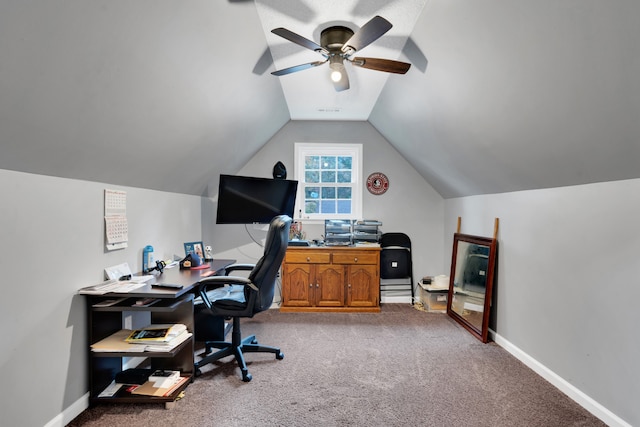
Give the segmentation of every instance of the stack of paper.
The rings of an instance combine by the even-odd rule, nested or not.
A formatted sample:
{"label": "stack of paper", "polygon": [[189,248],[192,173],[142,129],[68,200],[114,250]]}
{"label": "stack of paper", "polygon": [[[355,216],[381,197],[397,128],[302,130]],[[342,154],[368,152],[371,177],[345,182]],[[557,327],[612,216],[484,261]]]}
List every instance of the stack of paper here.
{"label": "stack of paper", "polygon": [[148,381],[141,385],[131,390],[131,393],[135,395],[160,396],[169,396],[177,390],[181,386],[189,380],[189,377],[177,376],[172,383],[167,386],[157,387],[155,382]]}
{"label": "stack of paper", "polygon": [[172,386],[180,380],[180,371],[166,370],[158,370],[154,371],[148,379],[148,381],[154,383],[154,387],[159,388],[168,388]]}

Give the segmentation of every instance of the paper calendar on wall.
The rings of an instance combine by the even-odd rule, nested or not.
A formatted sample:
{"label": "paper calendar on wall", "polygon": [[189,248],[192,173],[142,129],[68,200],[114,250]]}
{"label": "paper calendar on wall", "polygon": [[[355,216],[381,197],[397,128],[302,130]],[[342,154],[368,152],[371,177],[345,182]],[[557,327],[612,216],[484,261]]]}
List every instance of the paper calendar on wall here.
{"label": "paper calendar on wall", "polygon": [[106,243],[106,248],[110,250],[126,248],[128,240],[128,224],[126,214],[126,191],[112,190],[105,189],[105,221]]}

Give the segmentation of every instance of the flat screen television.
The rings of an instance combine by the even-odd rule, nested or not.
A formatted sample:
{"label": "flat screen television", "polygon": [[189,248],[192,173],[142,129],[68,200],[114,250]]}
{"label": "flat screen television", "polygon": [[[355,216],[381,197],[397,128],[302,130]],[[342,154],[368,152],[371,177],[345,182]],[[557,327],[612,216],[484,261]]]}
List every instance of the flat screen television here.
{"label": "flat screen television", "polygon": [[230,175],[220,175],[216,224],[251,224],[255,223],[264,224],[269,223],[277,215],[285,214],[293,218],[298,181]]}

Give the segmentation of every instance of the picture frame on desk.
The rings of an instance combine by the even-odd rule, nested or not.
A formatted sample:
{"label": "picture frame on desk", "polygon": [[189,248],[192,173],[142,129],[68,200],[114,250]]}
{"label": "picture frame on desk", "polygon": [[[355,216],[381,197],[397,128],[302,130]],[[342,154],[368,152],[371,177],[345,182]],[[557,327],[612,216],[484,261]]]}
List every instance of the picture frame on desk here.
{"label": "picture frame on desk", "polygon": [[200,259],[204,259],[204,249],[203,242],[201,241],[197,241],[193,242],[186,242],[184,243],[185,255],[186,256],[190,254],[197,254]]}

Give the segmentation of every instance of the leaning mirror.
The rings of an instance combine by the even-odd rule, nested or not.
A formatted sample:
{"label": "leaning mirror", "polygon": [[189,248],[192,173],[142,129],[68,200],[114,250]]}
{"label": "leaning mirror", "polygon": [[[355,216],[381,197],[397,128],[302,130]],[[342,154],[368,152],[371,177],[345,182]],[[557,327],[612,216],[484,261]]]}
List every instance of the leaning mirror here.
{"label": "leaning mirror", "polygon": [[488,330],[497,245],[496,239],[455,233],[454,239],[449,291],[447,303],[447,313],[471,333],[484,343],[488,342]]}

